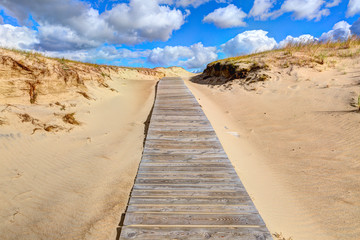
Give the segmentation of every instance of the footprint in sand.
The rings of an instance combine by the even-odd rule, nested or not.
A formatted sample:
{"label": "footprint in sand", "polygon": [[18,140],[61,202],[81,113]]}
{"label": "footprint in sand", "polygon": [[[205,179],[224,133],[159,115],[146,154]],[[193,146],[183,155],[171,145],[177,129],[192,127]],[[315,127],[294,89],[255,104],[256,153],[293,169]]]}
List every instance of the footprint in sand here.
{"label": "footprint in sand", "polygon": [[23,173],[21,172],[17,169],[14,170],[15,174],[15,175],[10,178],[12,179],[17,179],[23,176]]}
{"label": "footprint in sand", "polygon": [[14,213],[10,216],[9,222],[11,223],[15,223],[15,217],[20,214],[21,214],[19,210],[20,209],[16,209]]}

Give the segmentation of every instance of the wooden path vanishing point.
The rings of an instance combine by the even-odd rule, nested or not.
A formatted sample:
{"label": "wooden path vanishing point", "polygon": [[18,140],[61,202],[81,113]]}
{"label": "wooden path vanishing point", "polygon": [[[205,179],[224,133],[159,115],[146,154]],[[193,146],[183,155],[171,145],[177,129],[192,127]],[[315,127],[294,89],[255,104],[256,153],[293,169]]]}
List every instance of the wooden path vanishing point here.
{"label": "wooden path vanishing point", "polygon": [[168,78],[160,80],[158,85],[155,103],[152,113],[144,150],[141,162],[125,215],[121,232],[120,239],[160,240],[165,239],[229,239],[264,240],[272,239],[271,235],[236,173],[221,145],[210,123],[195,98],[180,78]]}

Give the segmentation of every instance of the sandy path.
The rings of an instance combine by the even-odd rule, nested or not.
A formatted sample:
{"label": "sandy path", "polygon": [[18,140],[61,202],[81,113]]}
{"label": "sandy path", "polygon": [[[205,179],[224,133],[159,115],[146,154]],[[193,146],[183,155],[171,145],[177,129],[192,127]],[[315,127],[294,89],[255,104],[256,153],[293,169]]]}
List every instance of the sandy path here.
{"label": "sandy path", "polygon": [[77,113],[77,118],[85,124],[68,133],[38,133],[31,135],[21,132],[21,124],[17,128],[10,126],[4,126],[0,135],[0,224],[1,240],[22,239],[115,239],[116,233],[116,227],[125,208],[141,156],[143,139],[144,123],[153,104],[155,81],[122,80],[117,87],[121,94],[112,94],[99,90],[97,101],[93,101],[80,107]]}
{"label": "sandy path", "polygon": [[199,101],[220,139],[230,159],[272,233],[280,233],[295,240],[308,239],[359,239],[360,229],[360,161],[360,130],[358,126],[360,119],[360,114],[352,112],[349,105],[350,93],[359,90],[348,82],[351,76],[340,76],[335,73],[328,73],[328,75],[302,82],[289,79],[271,82],[265,87],[251,93],[235,86],[232,90],[223,90],[189,82],[186,83]]}

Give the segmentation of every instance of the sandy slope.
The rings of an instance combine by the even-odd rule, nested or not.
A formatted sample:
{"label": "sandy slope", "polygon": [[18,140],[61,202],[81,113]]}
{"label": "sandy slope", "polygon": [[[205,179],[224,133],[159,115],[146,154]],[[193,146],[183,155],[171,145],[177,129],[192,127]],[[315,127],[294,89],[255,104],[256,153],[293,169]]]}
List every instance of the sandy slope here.
{"label": "sandy slope", "polygon": [[125,209],[141,157],[144,137],[144,125],[153,104],[156,81],[162,77],[188,73],[180,68],[136,69],[84,64],[58,59],[49,59],[36,54],[22,53],[0,49],[0,240],[24,239],[29,240],[49,239],[74,240],[86,239],[90,240],[115,239],[117,227],[122,213]]}
{"label": "sandy slope", "polygon": [[359,61],[352,59],[339,62],[336,68],[306,68],[294,67],[290,72],[281,68],[272,68],[272,78],[265,82],[243,87],[235,84],[224,86],[199,85],[188,81],[187,84],[199,101],[218,135],[233,164],[272,233],[282,233],[287,240],[291,236],[293,240],[324,239],[333,239],[354,240],[359,239],[360,233],[360,115],[351,104],[360,92],[359,83],[360,68]]}
{"label": "sandy slope", "polygon": [[97,93],[98,101],[78,107],[77,111],[78,118],[84,124],[69,133],[36,133],[32,136],[18,128],[22,125],[4,127],[1,129],[0,142],[1,167],[0,172],[1,185],[0,198],[0,225],[1,239],[115,239],[116,229],[121,213],[126,205],[141,156],[143,139],[144,123],[148,115],[153,103],[155,81],[145,80],[123,80],[117,88],[121,94]]}

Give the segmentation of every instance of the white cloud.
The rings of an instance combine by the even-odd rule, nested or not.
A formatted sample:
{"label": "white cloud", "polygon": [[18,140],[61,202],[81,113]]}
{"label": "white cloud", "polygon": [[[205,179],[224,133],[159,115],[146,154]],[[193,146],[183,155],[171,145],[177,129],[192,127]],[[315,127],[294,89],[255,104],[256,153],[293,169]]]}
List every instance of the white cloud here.
{"label": "white cloud", "polygon": [[17,27],[7,24],[3,25],[0,25],[0,46],[3,47],[12,48],[23,49],[27,50],[28,49],[32,49],[39,41],[36,36],[36,32],[25,27]]}
{"label": "white cloud", "polygon": [[360,0],[350,0],[348,4],[348,5],[347,14],[346,12],[347,17],[351,17],[360,12]]}
{"label": "white cloud", "polygon": [[275,1],[275,0],[255,0],[252,8],[250,11],[249,16],[253,16],[255,19],[266,20],[270,15],[271,17],[270,10],[274,5]]}
{"label": "white cloud", "polygon": [[[175,5],[179,7],[186,7],[191,6],[195,8],[199,7],[199,6],[211,1],[213,0],[158,0],[158,2],[162,4],[166,4]],[[218,3],[229,3],[233,0],[214,0]]]}
{"label": "white cloud", "polygon": [[320,38],[318,39],[321,41],[344,41],[351,37],[351,31],[350,29],[351,25],[350,25],[345,21],[340,21],[333,26],[333,29],[328,32],[322,34]]}
{"label": "white cloud", "polygon": [[288,12],[292,12],[295,19],[303,19],[319,21],[323,16],[327,16],[330,14],[330,10],[327,8],[323,8],[324,2],[325,4],[324,0],[286,0],[281,7],[281,8],[278,12],[274,13],[275,18],[276,17],[283,14],[284,13]]}
{"label": "white cloud", "polygon": [[165,41],[169,39],[173,31],[179,29],[184,24],[185,16],[180,10],[171,9],[167,6],[161,6],[154,0],[149,0],[145,1],[141,0],[131,0],[129,4],[119,4],[109,11],[105,13],[105,18],[111,26],[117,30],[116,35],[119,41],[116,43],[128,43],[133,44],[145,41],[161,40]]}
{"label": "white cloud", "polygon": [[102,44],[100,41],[93,40],[90,38],[81,37],[77,32],[73,30],[68,27],[66,27],[59,25],[49,25],[46,24],[39,26],[39,34],[40,44],[38,45],[38,49],[43,50],[53,51],[62,50],[60,51],[77,50],[95,48]]}
{"label": "white cloud", "polygon": [[332,1],[331,1],[327,3],[326,4],[325,6],[329,8],[337,6],[340,4],[341,0],[334,0]]}
{"label": "white cloud", "polygon": [[350,29],[352,33],[352,34],[356,34],[356,35],[360,36],[360,17],[358,20],[354,22]]}
{"label": "white cloud", "polygon": [[240,9],[242,8],[237,8],[235,5],[231,4],[224,8],[219,8],[204,17],[203,22],[210,23],[214,23],[217,27],[224,28],[238,27],[242,26],[246,26],[246,24],[243,20],[248,15]]}
{"label": "white cloud", "polygon": [[261,30],[253,30],[251,31],[246,31],[242,33],[237,35],[236,37],[221,45],[222,50],[229,56],[235,56],[264,51],[273,49],[278,45],[274,38],[269,38],[267,35],[268,32]]}
{"label": "white cloud", "polygon": [[78,61],[90,62],[94,62],[97,60],[109,60],[109,61],[113,60],[132,59],[136,59],[146,57],[150,54],[150,50],[138,51],[132,51],[124,48],[118,49],[113,46],[103,46],[96,49],[85,50],[65,51],[48,51],[42,52],[46,55],[52,57],[64,58],[73,60]]}
{"label": "white cloud", "polygon": [[313,36],[308,34],[305,34],[298,37],[287,36],[286,39],[282,40],[278,45],[279,49],[280,48],[286,47],[289,44],[306,44],[316,42],[319,40]]}
{"label": "white cloud", "polygon": [[204,47],[202,43],[198,43],[190,46],[191,47],[181,46],[167,46],[164,48],[157,48],[153,49],[148,58],[148,61],[154,64],[166,65],[167,66],[174,65],[178,65],[183,66],[189,69],[201,69],[205,68],[206,64],[217,59],[217,51],[216,47]]}
{"label": "white cloud", "polygon": [[148,59],[150,63],[163,65],[168,64],[173,64],[179,60],[180,59],[186,58],[190,58],[192,55],[192,53],[189,47],[181,46],[167,46],[163,48],[154,48],[148,58]]}
{"label": "white cloud", "polygon": [[204,69],[206,65],[210,62],[215,61],[218,57],[217,53],[217,48],[215,47],[204,47],[202,43],[198,43],[191,46],[190,47],[193,56],[187,60],[179,62],[179,65],[184,66],[190,69],[195,69],[197,68]]}
{"label": "white cloud", "polygon": [[[77,0],[65,0],[61,1],[55,0],[27,1],[29,0],[0,0],[0,4],[6,11],[10,15],[18,19],[21,24],[26,24],[29,14],[39,23],[39,27],[40,35],[50,37],[50,41],[57,40],[64,43],[55,45],[60,46],[67,46],[74,45],[76,50],[80,46],[91,47],[96,43],[100,44],[104,43],[115,44],[134,44],[146,41],[151,41],[158,40],[165,41],[169,39],[173,31],[177,30],[184,24],[185,19],[189,12],[182,13],[180,10],[172,9],[167,6],[159,5],[158,0],[132,0],[128,3],[114,4],[112,9],[106,11],[101,14],[96,10],[92,8],[90,4]],[[40,42],[40,47],[45,50],[56,50],[49,46],[48,41],[42,46]],[[60,34],[55,31],[49,32],[51,27],[55,29],[61,29]],[[69,37],[74,35],[74,40]],[[40,40],[46,40],[45,37]],[[47,31],[43,33],[40,31]]]}

